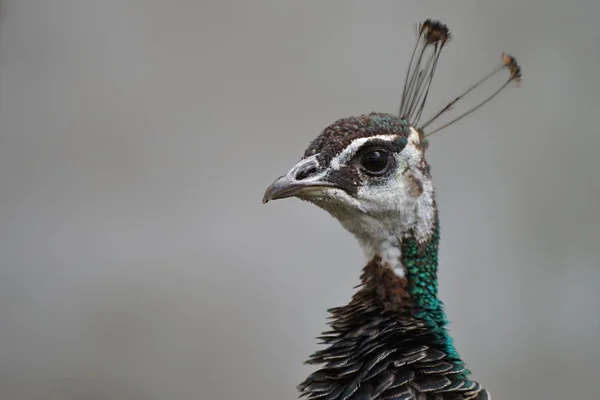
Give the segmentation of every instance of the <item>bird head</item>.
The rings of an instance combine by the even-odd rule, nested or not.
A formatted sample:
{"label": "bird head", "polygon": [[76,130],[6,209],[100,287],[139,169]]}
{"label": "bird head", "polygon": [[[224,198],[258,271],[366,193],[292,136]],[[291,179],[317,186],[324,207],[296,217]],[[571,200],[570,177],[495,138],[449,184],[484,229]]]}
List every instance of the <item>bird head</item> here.
{"label": "bird head", "polygon": [[[427,146],[427,136],[444,128],[474,111],[495,96],[513,80],[519,81],[521,76],[520,68],[513,57],[503,53],[500,65],[484,78],[455,98],[423,124],[419,124],[440,54],[451,36],[447,26],[437,21],[427,20],[417,27],[417,40],[406,76],[398,116],[376,113],[340,119],[329,126],[309,145],[300,161],[268,187],[263,198],[264,203],[271,200],[295,197],[312,203],[329,212],[348,230],[357,237],[365,249],[380,253],[384,249],[395,248],[397,241],[410,234],[419,241],[426,241],[434,231],[437,217],[433,186],[425,153]],[[505,67],[510,71],[509,79],[493,94],[440,127],[424,135],[424,129],[441,116],[452,110],[459,100]]]}
{"label": "bird head", "polygon": [[266,191],[263,201],[294,197],[310,202],[327,211],[340,221],[343,226],[363,241],[379,240],[382,235],[401,235],[413,230],[417,235],[425,236],[429,234],[434,218],[433,188],[428,165],[425,159],[425,144],[422,132],[412,126],[405,120],[392,115],[372,113],[367,115],[340,119],[325,129],[307,148],[302,159],[285,174],[272,183]]}

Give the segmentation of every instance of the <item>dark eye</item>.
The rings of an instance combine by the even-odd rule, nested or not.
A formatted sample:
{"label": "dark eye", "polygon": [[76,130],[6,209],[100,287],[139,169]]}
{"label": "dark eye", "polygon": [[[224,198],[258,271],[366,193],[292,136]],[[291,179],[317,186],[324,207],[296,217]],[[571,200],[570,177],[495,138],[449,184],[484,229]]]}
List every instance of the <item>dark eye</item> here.
{"label": "dark eye", "polygon": [[375,150],[367,153],[361,158],[361,164],[364,169],[368,172],[376,174],[380,174],[386,170],[389,164],[390,157],[388,153],[379,150]]}

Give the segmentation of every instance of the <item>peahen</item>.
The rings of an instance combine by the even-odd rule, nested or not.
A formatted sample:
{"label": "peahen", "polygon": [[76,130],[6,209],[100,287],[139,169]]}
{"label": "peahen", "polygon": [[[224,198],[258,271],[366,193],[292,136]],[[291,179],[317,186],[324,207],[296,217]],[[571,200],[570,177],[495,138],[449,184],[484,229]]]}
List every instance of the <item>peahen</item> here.
{"label": "peahen", "polygon": [[[511,82],[520,82],[521,70],[514,57],[503,53],[498,67],[423,123],[419,124],[439,57],[451,37],[447,25],[428,19],[417,27],[418,38],[407,71],[398,115],[375,113],[340,119],[325,129],[307,148],[302,159],[285,175],[274,181],[265,192],[263,201],[294,197],[310,202],[327,211],[358,239],[368,259],[361,276],[361,285],[347,305],[331,309],[331,330],[323,333],[322,340],[328,347],[313,354],[308,363],[322,366],[297,387],[302,395],[310,399],[335,400],[427,400],[490,399],[489,393],[478,383],[468,379],[469,374],[446,329],[447,321],[442,302],[438,297],[437,267],[440,231],[438,214],[429,166],[425,158],[428,136],[471,113],[495,96]],[[510,75],[501,87],[475,106],[435,129],[429,129],[431,124],[449,111],[467,94],[484,81],[506,67]]]}

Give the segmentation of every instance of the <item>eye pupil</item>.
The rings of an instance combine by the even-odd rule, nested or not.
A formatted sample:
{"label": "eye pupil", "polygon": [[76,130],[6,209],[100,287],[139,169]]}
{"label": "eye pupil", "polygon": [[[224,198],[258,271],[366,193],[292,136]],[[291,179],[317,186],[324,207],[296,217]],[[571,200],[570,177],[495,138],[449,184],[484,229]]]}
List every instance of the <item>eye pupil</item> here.
{"label": "eye pupil", "polygon": [[389,158],[388,154],[378,151],[371,151],[365,155],[362,159],[361,164],[367,171],[375,173],[382,172],[386,168],[388,164]]}

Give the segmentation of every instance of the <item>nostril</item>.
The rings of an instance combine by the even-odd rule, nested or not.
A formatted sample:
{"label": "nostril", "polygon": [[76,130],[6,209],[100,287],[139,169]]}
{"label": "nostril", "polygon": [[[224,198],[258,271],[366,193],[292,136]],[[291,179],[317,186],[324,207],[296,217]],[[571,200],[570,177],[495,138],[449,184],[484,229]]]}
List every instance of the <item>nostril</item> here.
{"label": "nostril", "polygon": [[313,166],[310,167],[304,170],[300,170],[297,174],[296,176],[296,180],[303,180],[313,175],[317,172],[317,168]]}

